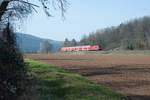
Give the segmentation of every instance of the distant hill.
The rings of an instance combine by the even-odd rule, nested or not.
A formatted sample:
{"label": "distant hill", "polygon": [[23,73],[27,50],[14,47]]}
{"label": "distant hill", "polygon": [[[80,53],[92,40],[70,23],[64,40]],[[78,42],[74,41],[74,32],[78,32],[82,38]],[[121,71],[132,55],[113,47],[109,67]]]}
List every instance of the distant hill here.
{"label": "distant hill", "polygon": [[57,41],[49,39],[45,39],[30,35],[26,34],[18,33],[16,33],[17,41],[17,43],[22,52],[30,52],[39,51],[40,49],[40,44],[45,41],[47,40],[48,42],[52,44],[52,52],[56,52],[56,50],[60,48],[63,44],[65,42],[59,41]]}
{"label": "distant hill", "polygon": [[93,32],[88,36],[83,37],[79,43],[81,45],[98,45],[104,50],[109,50],[118,48],[119,49],[126,49],[133,50],[138,49],[142,50],[146,49],[150,49],[150,17],[142,17],[144,18],[140,18],[129,21],[125,23],[123,23],[116,27],[111,27],[100,30],[98,30],[95,32]]}

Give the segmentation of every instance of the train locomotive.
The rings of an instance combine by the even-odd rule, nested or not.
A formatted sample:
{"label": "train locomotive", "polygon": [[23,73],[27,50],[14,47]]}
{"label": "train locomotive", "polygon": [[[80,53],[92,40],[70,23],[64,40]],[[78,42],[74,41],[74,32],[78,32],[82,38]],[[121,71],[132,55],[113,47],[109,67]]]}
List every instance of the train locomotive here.
{"label": "train locomotive", "polygon": [[87,45],[83,46],[79,46],[69,47],[63,47],[62,46],[61,51],[65,52],[78,51],[98,51],[102,49],[97,45],[93,46]]}

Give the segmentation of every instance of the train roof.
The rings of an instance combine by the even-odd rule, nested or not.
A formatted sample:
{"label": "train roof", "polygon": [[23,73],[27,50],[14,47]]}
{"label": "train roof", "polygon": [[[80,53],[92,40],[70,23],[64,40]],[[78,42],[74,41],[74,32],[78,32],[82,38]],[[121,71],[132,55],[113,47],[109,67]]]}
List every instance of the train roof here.
{"label": "train roof", "polygon": [[79,46],[67,47],[61,47],[64,48],[74,48],[85,47],[90,47],[90,45],[85,45],[83,46]]}

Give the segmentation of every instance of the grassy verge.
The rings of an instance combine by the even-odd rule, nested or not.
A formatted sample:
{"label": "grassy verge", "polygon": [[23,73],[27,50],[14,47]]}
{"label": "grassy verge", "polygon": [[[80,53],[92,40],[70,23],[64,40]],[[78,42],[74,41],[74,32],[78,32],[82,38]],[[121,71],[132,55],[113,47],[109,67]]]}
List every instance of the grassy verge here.
{"label": "grassy verge", "polygon": [[37,90],[40,92],[37,92],[39,96],[40,100],[123,100],[124,97],[118,93],[115,92],[110,89],[92,82],[79,75],[70,73],[70,72],[63,70],[57,67],[51,66],[48,65],[40,62],[30,60],[26,60],[26,61],[29,65],[29,68],[31,71],[36,77],[36,79],[32,79],[32,85],[34,85],[39,88]]}

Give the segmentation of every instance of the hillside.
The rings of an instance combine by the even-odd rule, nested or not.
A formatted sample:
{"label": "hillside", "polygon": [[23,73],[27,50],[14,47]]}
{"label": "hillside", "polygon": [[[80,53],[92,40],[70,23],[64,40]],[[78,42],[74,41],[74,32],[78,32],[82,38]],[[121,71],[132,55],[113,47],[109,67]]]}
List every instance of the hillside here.
{"label": "hillside", "polygon": [[61,41],[56,41],[49,39],[45,39],[30,35],[26,34],[16,33],[17,41],[18,45],[22,52],[30,52],[39,51],[40,49],[40,44],[45,41],[48,40],[48,42],[52,44],[52,52],[55,52],[59,47],[63,45],[63,42]]}
{"label": "hillside", "polygon": [[121,23],[119,26],[115,27],[111,27],[99,30],[95,31],[97,32],[93,32],[88,36],[86,36],[82,38],[79,44],[82,45],[98,45],[104,50],[108,50],[117,48],[122,49],[127,49],[131,50],[138,49],[142,50],[145,49],[150,49],[150,17],[142,17],[144,18],[140,18],[129,21],[125,23]]}

